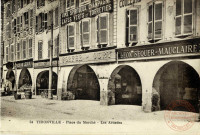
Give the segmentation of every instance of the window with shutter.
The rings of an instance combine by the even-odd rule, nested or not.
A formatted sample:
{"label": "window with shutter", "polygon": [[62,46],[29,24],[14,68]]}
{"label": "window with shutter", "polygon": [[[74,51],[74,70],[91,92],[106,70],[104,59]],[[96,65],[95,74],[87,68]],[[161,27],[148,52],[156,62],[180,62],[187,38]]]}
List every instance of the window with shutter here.
{"label": "window with shutter", "polygon": [[5,59],[6,57],[6,62],[8,62],[8,49],[10,48],[6,47],[6,50],[5,57],[6,55]]}
{"label": "window with shutter", "polygon": [[75,45],[75,25],[73,24],[71,24],[66,27],[68,27],[67,29],[67,33],[68,33],[67,35],[68,39],[67,37],[68,43],[69,50],[70,49],[74,49]]}
{"label": "window with shutter", "polygon": [[17,43],[17,60],[20,60],[20,43]]}
{"label": "window with shutter", "polygon": [[16,30],[17,24],[16,23],[16,19],[14,19],[14,29],[13,30],[14,34],[16,34]]}
{"label": "window with shutter", "polygon": [[33,24],[33,9],[31,10],[29,10],[29,14],[30,16],[29,18],[30,22],[29,20],[30,24],[30,28],[32,28]]}
{"label": "window with shutter", "polygon": [[11,45],[11,51],[10,49],[11,53],[11,61],[14,61],[14,45]]}
{"label": "window with shutter", "polygon": [[175,34],[176,36],[189,35],[193,33],[193,2],[194,4],[193,0],[176,0],[176,8],[175,25]]}
{"label": "window with shutter", "polygon": [[46,29],[47,29],[47,13],[44,13],[43,16],[43,28]]}
{"label": "window with shutter", "polygon": [[157,1],[155,2],[154,2],[150,4],[149,3],[148,10],[148,39],[151,40],[158,40],[162,38],[162,31],[163,15],[163,2],[161,1]]}
{"label": "window with shutter", "polygon": [[81,21],[80,26],[80,31],[81,45],[83,47],[88,47],[90,43],[90,19],[85,20]]}
{"label": "window with shutter", "polygon": [[98,16],[97,21],[97,41],[98,45],[107,45],[108,43],[108,26],[109,28],[108,23],[108,14],[106,14]]}
{"label": "window with shutter", "polygon": [[43,43],[44,42],[40,41],[38,43],[38,59],[42,59],[43,55],[42,57],[42,53],[43,49],[42,51],[43,47]]}
{"label": "window with shutter", "polygon": [[26,51],[27,53],[26,46],[26,40],[24,40],[23,43],[23,59],[26,59]]}
{"label": "window with shutter", "polygon": [[16,12],[15,11],[15,4],[16,6],[15,1],[16,0],[12,0],[12,13]]}
{"label": "window with shutter", "polygon": [[138,41],[138,9],[136,8],[132,9],[127,10],[126,15],[127,13],[126,28],[126,39],[127,45],[130,44],[139,42]]}
{"label": "window with shutter", "polygon": [[32,39],[29,39],[29,47],[28,51],[29,55],[29,58],[32,58]]}
{"label": "window with shutter", "polygon": [[29,19],[28,12],[25,12],[24,15],[24,20],[25,28],[27,28],[29,24]]}
{"label": "window with shutter", "polygon": [[54,50],[54,54],[53,52],[54,56],[53,54],[54,57],[58,57],[58,53],[59,41],[59,37],[58,35],[55,39]]}
{"label": "window with shutter", "polygon": [[20,31],[20,17],[17,17],[17,33],[21,32]]}
{"label": "window with shutter", "polygon": [[71,8],[75,6],[75,5],[74,1],[76,0],[67,0],[67,8]]}

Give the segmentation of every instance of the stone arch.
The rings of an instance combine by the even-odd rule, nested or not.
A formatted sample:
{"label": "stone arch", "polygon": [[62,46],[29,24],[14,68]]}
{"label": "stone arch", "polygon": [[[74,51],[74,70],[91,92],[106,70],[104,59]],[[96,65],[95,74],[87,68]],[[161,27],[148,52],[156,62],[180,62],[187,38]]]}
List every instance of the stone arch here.
{"label": "stone arch", "polygon": [[81,99],[98,100],[99,102],[100,98],[100,87],[98,79],[95,72],[94,71],[90,66],[86,65],[78,65],[74,67],[73,67],[69,75],[67,83],[67,91],[73,93],[71,94],[75,95],[75,99]]}
{"label": "stone arch", "polygon": [[114,69],[114,70],[111,74],[108,84],[108,104],[124,104],[141,105],[142,103],[142,89],[141,80],[138,74],[135,69],[134,70],[131,66],[125,65],[121,65]]}
{"label": "stone arch", "polygon": [[29,87],[32,86],[32,80],[31,75],[28,69],[27,68],[23,68],[21,71],[18,82],[18,88],[23,87],[21,86],[26,85],[26,87],[29,86]]}
{"label": "stone arch", "polygon": [[15,81],[15,75],[12,69],[8,69],[7,73],[6,74],[6,78],[7,82],[6,80],[6,86],[9,87],[10,90],[14,89],[16,79]]}
{"label": "stone arch", "polygon": [[[42,92],[38,89],[48,89],[49,85],[49,70],[46,70],[41,72],[37,75],[36,82],[36,95],[40,95],[41,93]],[[57,84],[58,76],[53,70],[52,75],[53,75],[52,78],[52,89],[56,89],[52,92],[54,94],[52,95],[57,95]]]}
{"label": "stone arch", "polygon": [[[196,112],[198,112],[198,103],[200,87],[200,80],[199,75],[195,69],[190,65],[184,62],[180,61],[171,61],[162,66],[158,71],[155,76],[153,82],[153,88],[152,107],[152,111],[161,110],[159,109],[163,110],[167,109],[167,106],[174,100],[185,100],[191,103],[194,107]],[[175,109],[183,111],[182,110],[181,108],[177,108]]]}

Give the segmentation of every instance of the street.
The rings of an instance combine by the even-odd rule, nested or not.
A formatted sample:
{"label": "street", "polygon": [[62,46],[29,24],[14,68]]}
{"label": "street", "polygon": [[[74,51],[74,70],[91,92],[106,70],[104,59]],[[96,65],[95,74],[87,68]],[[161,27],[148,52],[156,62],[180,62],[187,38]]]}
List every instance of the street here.
{"label": "street", "polygon": [[[181,132],[172,130],[166,123],[164,119],[164,111],[153,112],[151,113],[146,113],[142,111],[141,106],[127,105],[100,106],[99,101],[84,100],[72,100],[64,101],[44,99],[39,96],[35,96],[31,99],[27,99],[15,100],[13,96],[6,96],[1,98],[1,131],[7,131],[2,133],[8,133],[14,131],[18,131],[29,134],[37,133],[38,130],[42,133],[46,133],[48,131],[53,134],[55,132],[61,134],[68,132],[69,133],[80,133],[84,132],[91,133],[100,133],[124,133],[126,132],[131,133],[135,133],[139,132],[147,134],[158,134],[162,131],[165,131],[166,134],[190,134],[199,135],[199,131],[200,123],[194,121],[194,125],[186,131]],[[100,131],[99,129],[105,129]]]}

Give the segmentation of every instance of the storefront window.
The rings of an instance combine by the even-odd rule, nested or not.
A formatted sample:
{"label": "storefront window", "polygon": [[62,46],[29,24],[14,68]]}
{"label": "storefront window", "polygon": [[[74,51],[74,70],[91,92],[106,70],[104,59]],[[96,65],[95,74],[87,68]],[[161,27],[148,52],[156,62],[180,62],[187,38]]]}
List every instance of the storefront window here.
{"label": "storefront window", "polygon": [[90,19],[86,19],[88,20],[81,21],[80,24],[80,33],[81,45],[82,47],[86,47],[89,46],[90,42]]}
{"label": "storefront window", "polygon": [[158,40],[162,38],[162,30],[163,14],[163,2],[161,1],[157,1],[155,2],[154,2],[150,4],[149,3],[148,10],[148,39],[151,40]]}
{"label": "storefront window", "polygon": [[193,23],[193,10],[192,12],[193,6],[193,0],[176,0],[176,8],[175,25],[175,34],[176,36],[183,35],[191,34],[192,33]]}

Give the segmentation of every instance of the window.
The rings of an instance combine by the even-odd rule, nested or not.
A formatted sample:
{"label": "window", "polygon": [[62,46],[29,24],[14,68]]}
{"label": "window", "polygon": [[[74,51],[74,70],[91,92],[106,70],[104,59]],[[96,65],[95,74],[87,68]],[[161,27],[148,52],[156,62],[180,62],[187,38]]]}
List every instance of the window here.
{"label": "window", "polygon": [[163,2],[161,1],[157,1],[155,2],[154,2],[150,4],[149,3],[148,10],[148,39],[151,40],[158,40],[162,38],[162,30],[163,14]]}
{"label": "window", "polygon": [[51,40],[49,40],[48,43],[48,58],[50,58],[50,54],[51,44]]}
{"label": "window", "polygon": [[136,7],[135,9],[131,9],[126,11],[126,17],[127,15],[126,20],[127,18],[126,23],[126,43],[128,44],[137,43],[138,39],[138,10]]}
{"label": "window", "polygon": [[36,17],[36,33],[41,32],[43,32],[44,29],[47,29],[47,13],[41,13],[37,16]]}
{"label": "window", "polygon": [[17,43],[17,52],[16,50],[17,56],[17,60],[20,60],[20,43]]}
{"label": "window", "polygon": [[75,24],[69,24],[67,27],[67,38],[68,48],[70,49],[74,49],[75,45]]}
{"label": "window", "polygon": [[10,2],[7,6],[6,14],[7,12],[6,17],[9,17],[11,13],[11,10],[10,12],[11,7]]}
{"label": "window", "polygon": [[16,19],[14,19],[12,23],[13,33],[16,34],[16,27],[17,23],[16,25]]}
{"label": "window", "polygon": [[55,10],[55,27],[59,26],[58,25],[58,15],[59,17],[58,12],[58,6]]}
{"label": "window", "polygon": [[42,27],[43,29],[47,29],[47,13],[44,13],[42,16]]}
{"label": "window", "polygon": [[11,38],[11,24],[9,22],[6,27],[7,37],[7,38]]}
{"label": "window", "polygon": [[39,8],[43,6],[45,6],[45,0],[37,0],[37,8]]}
{"label": "window", "polygon": [[12,13],[16,12],[15,11],[15,0],[12,0]]}
{"label": "window", "polygon": [[11,53],[11,61],[14,61],[14,45],[11,45],[11,51],[10,49]]}
{"label": "window", "polygon": [[40,41],[38,43],[38,59],[42,59],[43,55],[42,56],[43,49],[42,51],[43,47],[43,43],[44,42]]}
{"label": "window", "polygon": [[76,0],[67,0],[67,8],[74,7],[75,3],[73,2]]}
{"label": "window", "polygon": [[59,47],[59,35],[58,35],[55,40],[54,49],[54,54],[53,52],[54,55],[52,56],[57,57],[58,57]]}
{"label": "window", "polygon": [[29,49],[28,50],[29,58],[32,58],[32,39],[29,39]]}
{"label": "window", "polygon": [[23,8],[23,0],[21,0],[20,5],[21,3],[21,8]]}
{"label": "window", "polygon": [[4,58],[6,58],[6,62],[8,62],[8,47],[6,47],[6,54],[5,52],[6,57]]}
{"label": "window", "polygon": [[24,40],[23,43],[23,49],[22,47],[23,51],[22,49],[23,53],[23,57],[22,55],[23,59],[26,59],[26,40]]}
{"label": "window", "polygon": [[89,46],[90,42],[90,20],[84,20],[80,22],[80,37],[81,45],[82,47],[86,47]]}
{"label": "window", "polygon": [[47,23],[48,27],[48,29],[51,29],[52,18],[53,14],[53,10],[52,10],[48,12],[48,18],[46,19],[48,19]]}
{"label": "window", "polygon": [[29,20],[30,25],[29,23],[31,29],[33,25],[33,9],[31,10],[29,10],[29,14],[30,16],[29,18],[30,22]]}
{"label": "window", "polygon": [[192,11],[193,7],[193,0],[176,0],[176,8],[175,25],[175,35],[177,36],[181,35],[185,35],[192,34],[193,30],[193,9]]}
{"label": "window", "polygon": [[108,43],[108,26],[109,28],[108,23],[108,14],[106,14],[98,16],[97,21],[96,25],[97,23],[96,30],[97,35],[96,37],[98,46],[99,45],[107,45]]}
{"label": "window", "polygon": [[27,28],[29,24],[29,19],[28,12],[25,12],[24,15],[24,20],[25,28]]}

